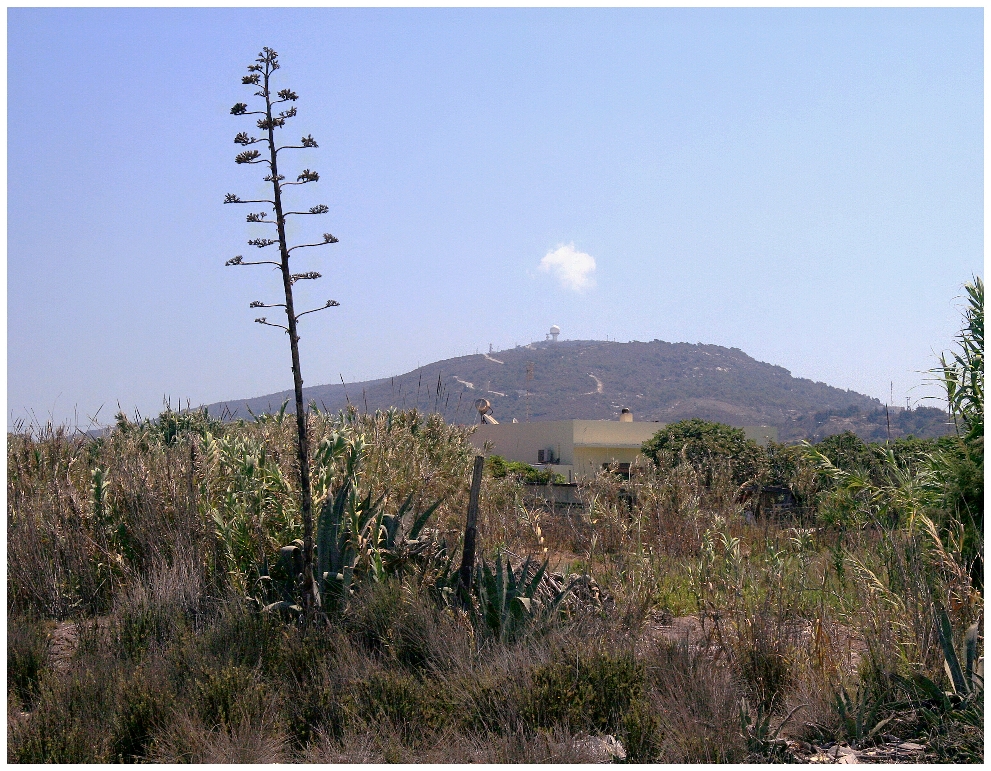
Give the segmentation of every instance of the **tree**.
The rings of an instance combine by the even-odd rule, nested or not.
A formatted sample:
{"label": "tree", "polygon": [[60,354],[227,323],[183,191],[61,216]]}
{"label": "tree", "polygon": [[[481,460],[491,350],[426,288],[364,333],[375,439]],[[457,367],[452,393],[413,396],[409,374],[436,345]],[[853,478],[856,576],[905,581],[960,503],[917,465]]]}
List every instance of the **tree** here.
{"label": "tree", "polygon": [[845,471],[862,471],[869,475],[878,473],[878,458],[869,445],[852,432],[848,430],[827,437],[815,444],[815,449],[826,457],[835,466]]}
{"label": "tree", "polygon": [[730,464],[734,481],[739,484],[752,480],[760,473],[765,462],[763,451],[757,443],[747,439],[743,430],[726,425],[695,418],[667,425],[642,445],[642,452],[659,465],[665,460],[673,467],[687,461],[703,476],[707,486],[711,486],[713,465],[717,460]]}
{"label": "tree", "polygon": [[[294,250],[337,243],[339,239],[325,232],[320,241],[289,246],[286,237],[286,220],[290,215],[317,215],[329,212],[326,205],[316,205],[305,211],[284,211],[282,195],[286,187],[316,183],[319,178],[318,173],[307,168],[300,173],[294,182],[287,182],[279,170],[279,153],[288,150],[315,148],[319,146],[310,134],[302,138],[299,145],[276,145],[275,130],[284,127],[297,113],[295,105],[275,112],[277,105],[296,102],[298,95],[286,87],[273,96],[270,83],[273,73],[280,68],[277,52],[265,46],[242,80],[242,85],[258,87],[253,95],[264,100],[264,109],[250,111],[246,103],[236,103],[229,113],[236,116],[258,116],[257,125],[263,136],[255,137],[240,131],[233,141],[244,148],[258,144],[268,151],[264,154],[256,149],[245,149],[234,158],[238,165],[265,164],[269,173],[263,179],[271,184],[273,199],[243,200],[230,192],[225,198],[224,204],[268,204],[267,210],[249,213],[246,222],[275,225],[278,238],[256,238],[248,241],[249,245],[261,249],[277,245],[280,260],[245,260],[239,255],[227,261],[227,266],[272,265],[281,271],[285,302],[268,304],[261,301],[250,302],[250,308],[283,308],[286,315],[286,325],[268,321],[267,317],[255,318],[257,323],[282,329],[289,336],[295,397],[295,410],[298,433],[297,449],[300,483],[303,532],[303,562],[302,607],[308,618],[319,599],[313,576],[313,525],[306,410],[303,399],[297,325],[301,316],[340,305],[336,300],[327,300],[323,306],[296,313],[292,288],[297,281],[318,279],[321,275],[315,271],[292,273],[290,267],[290,255]],[[275,219],[268,218],[271,211]]]}

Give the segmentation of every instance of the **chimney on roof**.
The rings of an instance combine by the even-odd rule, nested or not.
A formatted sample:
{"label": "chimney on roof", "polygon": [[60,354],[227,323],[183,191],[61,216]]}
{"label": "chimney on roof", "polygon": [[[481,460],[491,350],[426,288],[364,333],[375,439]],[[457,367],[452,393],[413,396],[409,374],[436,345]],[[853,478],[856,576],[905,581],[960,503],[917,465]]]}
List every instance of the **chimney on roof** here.
{"label": "chimney on roof", "polygon": [[619,417],[620,422],[633,422],[633,415],[630,409],[625,407],[621,409],[620,419]]}

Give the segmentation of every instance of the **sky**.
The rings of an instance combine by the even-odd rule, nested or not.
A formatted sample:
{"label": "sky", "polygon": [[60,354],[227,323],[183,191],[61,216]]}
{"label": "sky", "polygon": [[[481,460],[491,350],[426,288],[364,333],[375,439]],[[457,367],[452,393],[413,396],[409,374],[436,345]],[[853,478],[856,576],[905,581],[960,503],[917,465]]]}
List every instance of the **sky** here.
{"label": "sky", "polygon": [[962,283],[983,272],[983,9],[645,9],[621,10],[78,9],[10,8],[8,14],[7,422],[110,423],[118,409],[154,417],[163,407],[251,397],[292,388],[288,342],[283,332],[254,323],[250,301],[278,302],[281,284],[269,269],[223,265],[268,230],[245,222],[246,207],[222,205],[228,191],[246,198],[264,192],[261,167],[236,165],[233,136],[254,126],[229,108],[253,98],[240,79],[264,45],[280,52],[275,87],[296,90],[298,114],[283,131],[288,141],[310,133],[320,147],[296,152],[283,174],[317,169],[320,182],[291,189],[294,208],[327,204],[328,214],[300,219],[289,231],[294,244],[331,231],[340,243],[298,252],[297,270],[322,272],[322,280],[297,283],[298,305],[342,304],[300,321],[302,371],[306,385],[387,377],[436,360],[541,340],[554,323],[564,339],[659,340],[726,345],[805,377],[903,405],[935,392],[925,375],[959,329]]}

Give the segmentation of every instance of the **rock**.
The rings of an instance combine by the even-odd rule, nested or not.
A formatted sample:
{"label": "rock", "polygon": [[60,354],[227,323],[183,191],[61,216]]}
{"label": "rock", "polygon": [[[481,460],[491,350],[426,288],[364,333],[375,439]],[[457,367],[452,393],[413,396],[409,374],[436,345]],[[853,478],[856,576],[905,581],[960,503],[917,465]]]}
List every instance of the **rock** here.
{"label": "rock", "polygon": [[591,736],[576,738],[575,743],[576,748],[587,754],[591,757],[591,762],[608,763],[614,760],[626,760],[626,751],[621,742],[611,735]]}
{"label": "rock", "polygon": [[916,743],[910,742],[903,742],[897,745],[898,750],[903,750],[911,752],[920,752],[924,750],[924,746]]}
{"label": "rock", "polygon": [[859,762],[857,751],[850,747],[837,744],[828,750],[827,757],[834,762],[850,764]]}

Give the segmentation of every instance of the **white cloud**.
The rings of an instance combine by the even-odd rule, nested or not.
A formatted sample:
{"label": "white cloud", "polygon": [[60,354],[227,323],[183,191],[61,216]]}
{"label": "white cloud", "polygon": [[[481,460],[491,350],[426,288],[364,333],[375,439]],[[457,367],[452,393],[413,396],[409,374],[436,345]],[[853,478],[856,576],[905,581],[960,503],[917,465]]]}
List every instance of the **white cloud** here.
{"label": "white cloud", "polygon": [[573,243],[568,245],[561,244],[554,250],[547,253],[540,262],[539,269],[544,272],[550,272],[554,274],[564,288],[579,292],[594,286],[594,280],[590,277],[597,267],[594,258],[589,254],[577,251]]}

